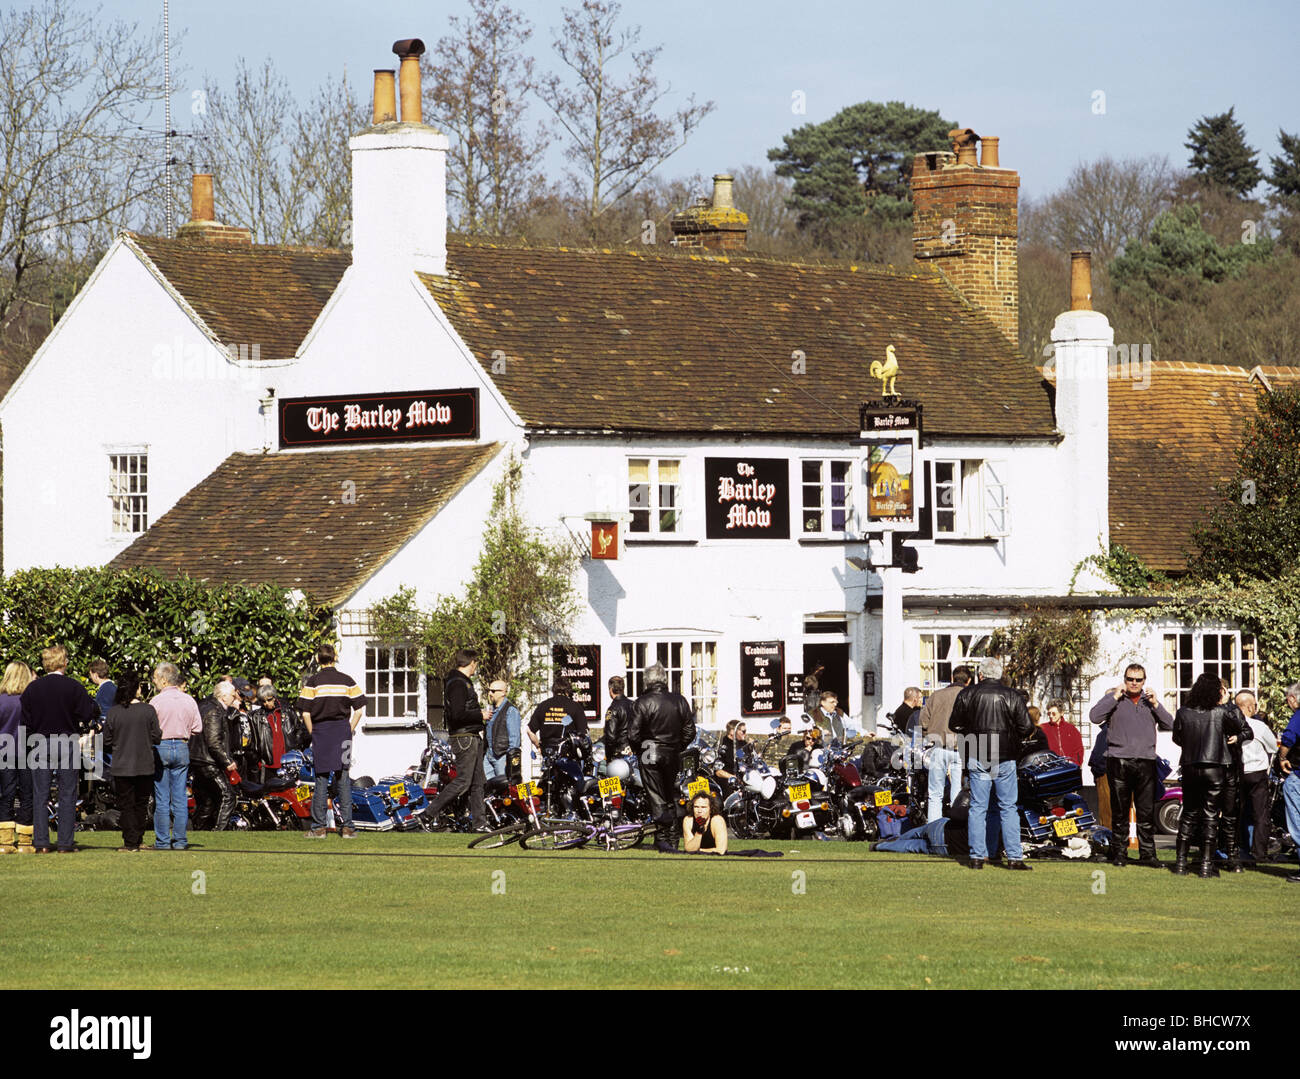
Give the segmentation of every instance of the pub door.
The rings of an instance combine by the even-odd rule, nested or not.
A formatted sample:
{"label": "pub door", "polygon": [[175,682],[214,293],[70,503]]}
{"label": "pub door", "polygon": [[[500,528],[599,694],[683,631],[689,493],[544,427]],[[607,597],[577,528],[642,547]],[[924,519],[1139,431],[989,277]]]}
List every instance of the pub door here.
{"label": "pub door", "polygon": [[[837,694],[841,708],[847,712],[849,699],[849,668],[850,646],[848,642],[836,643],[817,643],[804,643],[803,650],[803,670],[805,677],[815,671],[819,666],[824,668],[819,676],[819,692],[832,691]],[[818,701],[805,701],[804,710],[816,707]]]}

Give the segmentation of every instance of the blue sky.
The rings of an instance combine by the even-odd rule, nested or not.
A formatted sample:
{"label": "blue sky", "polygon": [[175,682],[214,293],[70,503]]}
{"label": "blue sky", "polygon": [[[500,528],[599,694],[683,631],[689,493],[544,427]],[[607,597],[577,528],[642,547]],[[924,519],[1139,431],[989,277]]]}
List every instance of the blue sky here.
{"label": "blue sky", "polygon": [[[855,102],[896,100],[931,109],[982,134],[1000,137],[1001,164],[1021,172],[1023,194],[1037,198],[1058,188],[1076,163],[1107,154],[1118,157],[1166,154],[1176,167],[1186,165],[1185,132],[1200,116],[1234,107],[1267,172],[1267,155],[1278,152],[1277,130],[1300,131],[1300,66],[1293,55],[1300,36],[1300,4],[1292,2],[1170,2],[1093,0],[983,3],[930,0],[926,4],[776,0],[713,4],[675,0],[627,1],[623,20],[642,26],[642,45],[663,45],[657,71],[677,102],[692,93],[717,105],[692,139],[661,171],[670,176],[766,164],[766,151],[798,124],[822,121]],[[178,128],[189,114],[190,92],[208,73],[227,86],[240,55],[257,64],[270,54],[303,101],[327,73],[347,71],[368,94],[372,68],[395,66],[391,43],[418,35],[432,50],[465,0],[172,0],[172,31],[186,34],[174,56],[191,72],[174,97]],[[512,5],[534,23],[533,51],[542,70],[559,69],[549,42],[565,5],[557,0],[520,0]],[[161,22],[162,0],[108,0],[103,13],[143,23]],[[804,95],[806,114],[792,112],[796,91]],[[549,164],[563,170],[556,153]]]}

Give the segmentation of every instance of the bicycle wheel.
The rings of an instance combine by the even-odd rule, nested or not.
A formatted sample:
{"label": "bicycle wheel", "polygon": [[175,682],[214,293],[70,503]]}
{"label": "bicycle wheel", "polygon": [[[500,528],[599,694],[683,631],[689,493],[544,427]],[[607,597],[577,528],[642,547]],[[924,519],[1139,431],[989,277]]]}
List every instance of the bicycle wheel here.
{"label": "bicycle wheel", "polygon": [[499,848],[520,840],[529,827],[528,821],[516,821],[508,825],[477,836],[468,843],[468,849],[492,849]]}
{"label": "bicycle wheel", "polygon": [[601,834],[607,849],[616,850],[625,850],[637,847],[654,831],[654,825],[641,823],[625,823],[604,830]]}
{"label": "bicycle wheel", "polygon": [[520,847],[530,850],[561,850],[574,849],[587,843],[594,836],[594,829],[581,822],[549,819],[542,821],[540,827],[525,832],[520,839]]}

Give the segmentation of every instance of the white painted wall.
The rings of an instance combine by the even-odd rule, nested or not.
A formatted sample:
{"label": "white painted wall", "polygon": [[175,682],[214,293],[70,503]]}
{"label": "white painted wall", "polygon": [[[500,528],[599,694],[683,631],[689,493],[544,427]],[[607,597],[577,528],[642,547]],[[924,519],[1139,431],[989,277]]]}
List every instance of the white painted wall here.
{"label": "white painted wall", "polygon": [[4,438],[4,572],[27,567],[103,565],[135,538],[110,536],[107,446],[117,444],[145,445],[149,455],[149,521],[155,521],[234,450],[261,449],[262,425],[258,404],[262,374],[233,364],[198,327],[123,241],[114,245],[0,406]]}

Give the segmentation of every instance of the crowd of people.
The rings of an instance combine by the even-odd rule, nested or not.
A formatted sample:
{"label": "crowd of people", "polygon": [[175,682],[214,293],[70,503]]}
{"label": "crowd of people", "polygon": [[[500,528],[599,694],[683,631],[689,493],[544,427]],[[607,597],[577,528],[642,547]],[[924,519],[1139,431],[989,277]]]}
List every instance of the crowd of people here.
{"label": "crowd of people", "polygon": [[[1217,675],[1206,671],[1195,681],[1184,704],[1171,716],[1148,683],[1144,666],[1134,663],[1124,669],[1123,684],[1110,689],[1091,707],[1088,720],[1099,728],[1088,763],[1097,784],[1099,822],[1110,833],[1110,865],[1166,868],[1157,856],[1154,836],[1158,774],[1157,730],[1168,730],[1181,751],[1182,810],[1171,870],[1175,875],[1188,875],[1193,847],[1199,849],[1199,877],[1218,877],[1217,852],[1223,852],[1224,870],[1236,874],[1268,857],[1268,778],[1274,752],[1286,778],[1282,788],[1290,836],[1300,845],[1300,776],[1289,759],[1300,733],[1300,682],[1288,688],[1285,701],[1294,714],[1280,741],[1259,713],[1255,695],[1249,689],[1236,693]],[[1002,684],[1002,665],[995,660],[984,662],[977,675],[965,666],[954,669],[953,682],[922,703],[920,689],[908,688],[902,705],[889,717],[896,730],[933,743],[928,764],[928,819],[926,825],[878,846],[883,850],[954,854],[980,870],[1001,842],[1009,869],[1026,869],[1019,840],[1017,760],[1036,737],[1047,750],[1083,766],[1084,748],[1081,732],[1068,721],[1063,700],[1049,700],[1045,721],[1024,693]],[[941,816],[944,799],[955,805],[964,786],[969,792],[968,819]],[[1129,816],[1134,820],[1139,857],[1131,861],[1127,853]],[[992,801],[998,806],[1001,827],[994,827],[988,811]],[[1299,874],[1285,878],[1300,883]]]}
{"label": "crowd of people", "polygon": [[[83,760],[82,736],[93,729],[102,732],[104,753],[108,758],[124,853],[145,849],[145,833],[152,825],[155,850],[185,850],[190,830],[225,830],[236,803],[236,790],[243,781],[262,782],[279,768],[286,752],[312,745],[315,766],[312,837],[324,836],[331,783],[343,822],[342,836],[353,838],[348,772],[352,734],[366,703],[358,685],[334,668],[334,649],[324,645],[316,656],[321,668],[291,699],[283,699],[270,678],[249,679],[233,673],[220,675],[204,700],[196,701],[176,664],[159,663],[148,678],[131,671],[112,679],[106,660],[94,659],[86,675],[97,691],[93,697],[67,671],[67,650],[56,644],[42,651],[40,678],[22,661],[9,662],[0,681],[0,735],[22,751],[0,758],[0,853],[73,853],[79,778],[91,762]],[[52,847],[44,798],[54,786],[57,845]],[[196,810],[190,819],[187,786],[192,786]],[[152,821],[146,816],[150,796],[155,801]]]}
{"label": "crowd of people", "polygon": [[[22,661],[9,662],[0,681],[0,737],[24,747],[26,757],[0,754],[0,853],[73,852],[79,762],[66,752],[88,728],[102,729],[123,837],[122,851],[140,851],[151,822],[156,850],[185,850],[189,831],[227,828],[241,782],[265,783],[289,751],[312,746],[312,839],[326,836],[326,808],[334,798],[343,838],[354,838],[350,782],[352,739],[367,702],[360,685],[337,669],[334,648],[324,644],[317,653],[318,669],[289,701],[269,680],[222,674],[204,700],[196,701],[176,664],[159,663],[148,679],[129,672],[113,680],[104,659],[88,664],[94,696],[67,674],[67,652],[56,644],[42,651],[40,678]],[[1188,875],[1192,848],[1199,848],[1199,876],[1217,877],[1216,851],[1223,850],[1228,873],[1265,861],[1268,854],[1268,775],[1275,752],[1283,774],[1288,831],[1300,843],[1300,775],[1291,761],[1300,732],[1300,682],[1285,692],[1292,718],[1279,740],[1261,715],[1253,692],[1236,693],[1212,672],[1200,675],[1176,715],[1170,715],[1135,662],[1088,713],[1098,730],[1088,762],[1097,784],[1099,822],[1111,831],[1110,864],[1161,867],[1154,842],[1158,729],[1170,730],[1182,754],[1182,812],[1171,871]],[[934,746],[928,756],[927,824],[879,845],[879,849],[956,855],[977,870],[1004,851],[1007,868],[1026,871],[1017,812],[1017,760],[1035,743],[1083,767],[1084,743],[1062,700],[1048,700],[1045,719],[1023,692],[1004,685],[1002,664],[990,659],[977,671],[957,666],[951,683],[927,697],[911,686],[889,720],[894,730]],[[518,778],[524,736],[546,757],[567,735],[588,733],[588,719],[566,679],[558,678],[525,723],[504,679],[489,682],[485,711],[474,687],[479,655],[462,648],[444,682],[444,717],[457,772],[429,807],[431,818],[465,795],[473,828],[487,830],[483,798],[487,778]],[[715,798],[700,794],[679,819],[675,786],[683,750],[696,738],[693,707],[670,688],[663,665],[653,663],[643,674],[644,693],[630,700],[621,677],[611,678],[603,734],[607,758],[636,753],[656,832],[656,850],[726,853],[726,824]],[[847,719],[835,693],[814,686],[789,752],[810,754],[826,739],[844,739]],[[745,768],[746,723],[728,723],[714,771],[719,779],[732,782]],[[49,815],[35,806],[54,786],[57,848],[50,847]],[[1136,822],[1137,860],[1127,858],[1129,813]],[[189,820],[186,780],[194,787],[195,813]],[[793,730],[783,716],[777,736]]]}

